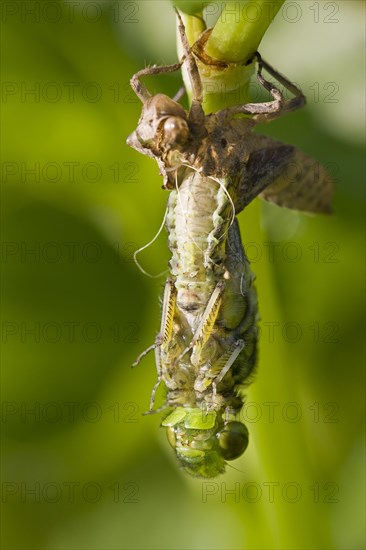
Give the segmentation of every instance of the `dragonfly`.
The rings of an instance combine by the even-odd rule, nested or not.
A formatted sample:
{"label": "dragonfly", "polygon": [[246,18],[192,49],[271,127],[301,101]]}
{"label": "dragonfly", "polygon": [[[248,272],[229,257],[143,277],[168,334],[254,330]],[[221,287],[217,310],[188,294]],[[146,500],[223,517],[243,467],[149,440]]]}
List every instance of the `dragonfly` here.
{"label": "dragonfly", "polygon": [[[252,382],[257,360],[257,338],[258,306],[253,274],[243,248],[237,216],[255,197],[259,196],[280,206],[313,213],[327,213],[331,212],[332,183],[326,170],[316,161],[294,147],[252,132],[256,124],[273,120],[303,106],[306,100],[300,89],[261,58],[257,51],[253,57],[257,64],[256,76],[261,86],[271,94],[271,101],[236,105],[205,115],[202,105],[203,89],[196,58],[197,44],[189,46],[183,23],[178,13],[178,27],[184,54],[180,62],[172,65],[146,67],[131,78],[131,87],[142,103],[142,112],[136,130],[127,138],[127,144],[157,161],[163,180],[163,188],[169,191],[165,222],[171,254],[170,271],[164,290],[160,330],[153,344],[139,356],[134,366],[150,351],[154,350],[158,381],[153,389],[150,406],[152,412],[157,388],[162,382],[165,392],[165,407],[170,410],[162,423],[181,467],[194,477],[213,478],[225,472],[227,462],[240,457],[247,448],[249,439],[248,429],[240,419],[246,387]],[[177,100],[161,93],[152,95],[141,81],[143,77],[179,70],[185,63],[192,89],[192,101],[188,111]],[[278,86],[264,77],[264,70],[294,96],[287,100]],[[294,165],[302,168],[289,178],[287,169]]]}

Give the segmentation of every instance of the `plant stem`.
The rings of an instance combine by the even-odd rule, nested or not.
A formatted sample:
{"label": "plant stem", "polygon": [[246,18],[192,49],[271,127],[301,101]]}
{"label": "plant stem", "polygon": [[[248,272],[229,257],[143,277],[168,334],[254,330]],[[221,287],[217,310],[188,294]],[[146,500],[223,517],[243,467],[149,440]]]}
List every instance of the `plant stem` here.
{"label": "plant stem", "polygon": [[203,2],[200,0],[172,0],[172,3],[177,9],[186,14],[193,15],[198,13],[202,13],[203,7],[205,5],[209,3],[210,2]]}
{"label": "plant stem", "polygon": [[206,53],[215,59],[234,62],[246,62],[257,50],[259,45],[267,29],[284,2],[285,0],[254,0],[241,2],[227,2],[206,44]]}
{"label": "plant stem", "polygon": [[[249,90],[249,83],[254,71],[255,63],[246,64],[258,47],[265,32],[285,0],[244,0],[246,1],[227,2],[205,46],[205,54],[211,59],[209,64],[199,59],[197,63],[204,89],[203,106],[206,113],[216,112],[225,107],[250,101]],[[178,8],[186,9],[183,4],[191,4],[189,14],[181,13],[185,25],[189,43],[193,44],[205,29],[205,24],[202,18],[202,11],[197,11],[195,15],[191,15],[194,11],[194,3],[184,2],[174,2]],[[183,78],[188,95],[191,100],[191,85],[185,69],[183,68]],[[178,54],[182,56],[182,48],[178,37]],[[215,64],[215,60],[222,63]]]}
{"label": "plant stem", "polygon": [[[203,19],[202,13],[199,13],[192,16],[187,14],[183,12],[179,12],[183,21],[185,27],[185,31],[190,45],[194,44],[198,39],[202,32],[206,29],[206,25]],[[183,52],[179,49],[181,48],[179,33],[177,33],[178,45],[178,52],[180,56]]]}

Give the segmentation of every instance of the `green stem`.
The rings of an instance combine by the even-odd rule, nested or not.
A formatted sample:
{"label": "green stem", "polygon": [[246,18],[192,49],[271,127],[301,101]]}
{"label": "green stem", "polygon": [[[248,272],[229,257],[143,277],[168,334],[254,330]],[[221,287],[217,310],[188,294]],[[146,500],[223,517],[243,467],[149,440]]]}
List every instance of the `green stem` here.
{"label": "green stem", "polygon": [[[245,64],[257,49],[264,34],[285,0],[244,0],[246,1],[227,2],[205,46],[205,54],[211,59],[209,64],[201,60],[197,62],[204,90],[203,107],[206,113],[212,113],[229,106],[250,101],[249,88],[249,83],[255,68],[255,63]],[[177,1],[173,4],[180,9],[189,11],[189,13],[182,13],[183,20],[185,25],[189,43],[193,44],[205,28],[205,24],[202,18],[202,12],[198,10],[199,2],[181,2]],[[188,94],[191,100],[191,84],[185,70],[183,70],[183,78]],[[178,52],[181,57],[182,49],[178,39]],[[215,61],[225,62],[226,66],[215,64]]]}
{"label": "green stem", "polygon": [[206,53],[212,57],[221,60],[235,62],[244,62],[249,59],[258,48],[261,41],[267,29],[282,6],[285,0],[248,0],[240,2],[227,2],[206,44]]}
{"label": "green stem", "polygon": [[192,15],[200,13],[202,14],[203,5],[208,3],[209,2],[204,2],[200,0],[173,0],[172,3],[175,7],[186,14]]}
{"label": "green stem", "polygon": [[[185,28],[189,44],[191,45],[196,42],[203,31],[206,30],[206,25],[203,19],[202,13],[201,12],[194,15],[189,15],[183,12],[180,12]],[[177,33],[178,39],[178,49],[180,56],[183,52],[179,49],[181,48],[179,37]]]}

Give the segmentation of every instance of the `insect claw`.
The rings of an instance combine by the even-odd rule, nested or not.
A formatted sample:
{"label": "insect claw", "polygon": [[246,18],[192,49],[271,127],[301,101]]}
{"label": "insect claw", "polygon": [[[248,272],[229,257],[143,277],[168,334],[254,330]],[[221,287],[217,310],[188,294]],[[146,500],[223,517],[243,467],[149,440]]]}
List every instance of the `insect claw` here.
{"label": "insect claw", "polygon": [[146,416],[153,415],[161,412],[170,406],[166,403],[165,402],[162,406],[157,409],[153,410],[146,411],[141,415]]}
{"label": "insect claw", "polygon": [[155,398],[155,395],[158,387],[159,387],[161,380],[160,376],[159,375],[158,379],[153,388],[150,401],[149,411],[152,412],[153,410]]}
{"label": "insect claw", "polygon": [[141,353],[140,354],[131,366],[131,368],[135,368],[147,354],[155,348],[157,344],[155,343],[154,343]]}

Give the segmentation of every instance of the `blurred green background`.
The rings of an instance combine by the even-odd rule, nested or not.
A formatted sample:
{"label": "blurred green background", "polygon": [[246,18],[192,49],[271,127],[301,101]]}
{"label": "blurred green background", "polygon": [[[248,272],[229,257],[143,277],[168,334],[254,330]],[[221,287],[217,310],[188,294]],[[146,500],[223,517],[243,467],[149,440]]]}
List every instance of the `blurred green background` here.
{"label": "blurred green background", "polygon": [[[134,371],[129,367],[139,353],[152,342],[159,328],[159,299],[165,278],[151,279],[141,274],[132,261],[132,252],[152,239],[162,221],[166,199],[155,163],[125,146],[125,139],[136,126],[141,106],[128,88],[131,75],[147,64],[175,61],[175,18],[169,2],[2,2],[2,444],[2,548],[7,549],[244,549],[364,549],[364,382],[363,378],[364,296],[364,197],[363,132],[364,2],[350,0],[333,2],[287,2],[268,31],[260,48],[263,57],[300,85],[308,98],[308,107],[260,130],[296,145],[328,166],[337,181],[333,217],[299,215],[256,200],[240,217],[243,240],[256,275],[261,317],[259,369],[242,414],[251,434],[249,450],[223,477],[207,482],[188,478],[178,469],[157,415],[143,417],[155,379],[154,357],[150,355]],[[139,258],[151,275],[165,270],[169,257],[165,234]],[[150,90],[174,94],[179,86],[179,74],[150,79]]]}

